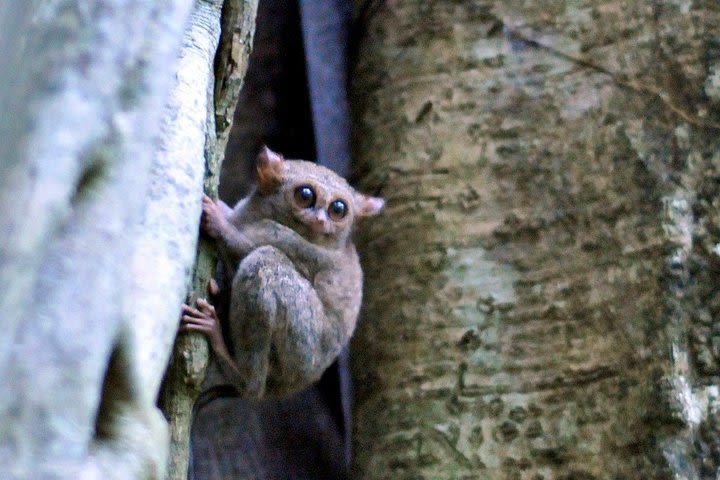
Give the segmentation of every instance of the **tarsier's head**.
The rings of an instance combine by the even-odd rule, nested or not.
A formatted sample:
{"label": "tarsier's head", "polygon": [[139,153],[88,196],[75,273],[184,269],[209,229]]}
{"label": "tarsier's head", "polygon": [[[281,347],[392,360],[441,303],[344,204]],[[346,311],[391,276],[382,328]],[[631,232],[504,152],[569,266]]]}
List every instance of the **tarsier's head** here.
{"label": "tarsier's head", "polygon": [[384,202],[382,198],[368,196],[354,190],[345,179],[326,168],[313,163],[301,160],[284,160],[281,155],[263,146],[257,160],[258,193],[266,200],[274,219],[292,228],[311,242],[326,245],[338,244],[348,239],[354,221],[360,218],[375,215],[382,209]]}

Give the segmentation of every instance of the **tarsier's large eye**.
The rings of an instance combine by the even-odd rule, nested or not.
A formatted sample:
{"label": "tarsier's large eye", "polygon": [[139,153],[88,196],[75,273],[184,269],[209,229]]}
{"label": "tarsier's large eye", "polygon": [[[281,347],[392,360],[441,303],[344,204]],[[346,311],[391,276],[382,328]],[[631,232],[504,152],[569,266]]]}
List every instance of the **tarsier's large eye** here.
{"label": "tarsier's large eye", "polygon": [[316,196],[315,192],[312,187],[305,185],[296,188],[294,194],[294,199],[298,206],[302,208],[310,208],[314,206],[316,201]]}
{"label": "tarsier's large eye", "polygon": [[340,220],[346,216],[348,209],[346,203],[342,200],[334,200],[330,205],[328,210],[329,216],[332,220],[336,221]]}

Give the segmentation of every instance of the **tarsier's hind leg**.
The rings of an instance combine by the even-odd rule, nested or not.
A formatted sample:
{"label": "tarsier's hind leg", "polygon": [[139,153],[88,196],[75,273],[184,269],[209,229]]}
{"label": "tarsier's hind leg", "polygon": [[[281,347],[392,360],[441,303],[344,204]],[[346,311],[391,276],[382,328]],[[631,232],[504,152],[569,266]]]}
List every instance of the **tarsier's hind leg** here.
{"label": "tarsier's hind leg", "polygon": [[241,262],[233,282],[232,290],[230,326],[234,349],[234,357],[238,367],[247,376],[246,397],[253,398],[282,395],[317,380],[337,352],[326,352],[337,327],[326,320],[321,301],[310,282],[297,271],[287,256],[275,248],[266,246],[254,250]]}

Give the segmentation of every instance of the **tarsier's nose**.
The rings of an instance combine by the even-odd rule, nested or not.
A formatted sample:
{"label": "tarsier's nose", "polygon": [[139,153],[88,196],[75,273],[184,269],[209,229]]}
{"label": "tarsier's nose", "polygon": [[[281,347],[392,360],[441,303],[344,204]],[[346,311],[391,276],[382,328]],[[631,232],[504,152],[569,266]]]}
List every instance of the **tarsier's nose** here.
{"label": "tarsier's nose", "polygon": [[323,209],[318,209],[315,214],[312,220],[312,224],[313,230],[319,233],[330,233],[331,227],[330,221],[326,211]]}

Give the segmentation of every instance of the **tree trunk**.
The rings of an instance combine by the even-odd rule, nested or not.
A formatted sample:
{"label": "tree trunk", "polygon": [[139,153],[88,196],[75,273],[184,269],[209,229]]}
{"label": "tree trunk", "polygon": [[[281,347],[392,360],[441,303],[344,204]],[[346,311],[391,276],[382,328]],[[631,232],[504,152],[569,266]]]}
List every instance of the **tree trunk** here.
{"label": "tree trunk", "polygon": [[[132,334],[132,319],[136,313],[131,265],[136,228],[147,201],[145,193],[155,138],[161,122],[163,96],[171,79],[183,26],[193,2],[175,1],[156,6],[150,3],[100,0],[93,2],[21,2],[3,7],[2,49],[10,54],[1,57],[4,84],[2,100],[4,114],[0,120],[0,203],[1,207],[0,274],[3,336],[0,345],[0,458],[6,478],[157,478],[163,475],[166,445],[166,427],[154,405],[154,393],[142,379],[144,370]],[[144,347],[160,356],[159,342]],[[159,319],[142,326],[151,330],[161,324]]]}
{"label": "tree trunk", "polygon": [[[0,56],[0,102],[6,115],[0,116],[0,232],[0,279],[1,283],[0,394],[0,458],[5,478],[164,478],[167,449],[167,426],[154,404],[168,359],[195,254],[202,191],[206,116],[215,109],[205,108],[178,133],[171,128],[186,112],[182,104],[193,100],[176,93],[165,103],[174,79],[189,72],[178,72],[177,54],[194,1],[149,2],[100,0],[88,2],[59,1],[0,4],[0,41],[6,54]],[[212,61],[206,68],[189,67],[205,81],[211,76]],[[215,143],[207,148],[217,156]]]}
{"label": "tree trunk", "polygon": [[720,204],[720,5],[715,2],[472,2],[399,0],[366,3],[360,12],[362,33],[352,89],[355,155],[362,186],[389,199],[386,214],[366,227],[361,243],[366,277],[364,314],[353,344],[356,385],[356,473],[358,478],[465,478],[514,479],[716,478],[720,471],[720,440],[717,429],[720,346]]}
{"label": "tree trunk", "polygon": [[[206,194],[217,197],[219,174],[237,100],[246,69],[253,38],[257,0],[215,0],[198,2],[191,18],[190,28],[186,31],[177,81],[170,103],[178,102],[177,114],[166,125],[163,152],[155,165],[175,179],[189,170],[185,162],[177,163],[178,157],[187,156],[196,160],[204,156],[205,162],[192,163],[195,170],[189,177],[195,179],[204,177],[203,189]],[[204,335],[194,333],[178,335],[159,403],[170,424],[170,451],[167,479],[187,480],[190,446],[190,432],[195,401],[200,393],[209,361],[209,346]],[[216,261],[215,243],[201,238],[187,302],[193,305],[198,298],[206,298],[209,279],[214,276]],[[166,200],[195,203],[195,198],[184,198],[173,184],[167,184]],[[163,231],[154,224],[146,226],[149,233]],[[187,143],[187,131],[195,133],[200,136]],[[167,218],[158,210],[157,219],[167,223]],[[172,248],[162,252],[168,257],[173,256]]]}

